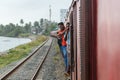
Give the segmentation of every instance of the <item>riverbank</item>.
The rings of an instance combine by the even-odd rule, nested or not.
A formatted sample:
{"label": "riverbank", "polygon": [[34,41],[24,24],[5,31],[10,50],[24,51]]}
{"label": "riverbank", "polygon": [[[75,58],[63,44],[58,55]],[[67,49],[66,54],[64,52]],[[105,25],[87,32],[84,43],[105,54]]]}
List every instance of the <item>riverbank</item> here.
{"label": "riverbank", "polygon": [[22,58],[27,56],[32,50],[43,42],[48,38],[44,36],[37,36],[35,41],[34,39],[32,42],[22,45],[21,45],[9,50],[10,51],[5,52],[8,54],[4,54],[0,55],[0,68],[2,68],[7,65],[15,61],[22,59]]}
{"label": "riverbank", "polygon": [[31,39],[27,38],[20,38],[6,37],[0,36],[0,52],[4,52],[17,46],[31,42]]}
{"label": "riverbank", "polygon": [[28,37],[10,37],[0,36],[0,55],[7,53],[9,50],[10,49],[11,49],[17,46],[28,43],[32,41],[36,40],[36,39],[38,35],[32,35]]}

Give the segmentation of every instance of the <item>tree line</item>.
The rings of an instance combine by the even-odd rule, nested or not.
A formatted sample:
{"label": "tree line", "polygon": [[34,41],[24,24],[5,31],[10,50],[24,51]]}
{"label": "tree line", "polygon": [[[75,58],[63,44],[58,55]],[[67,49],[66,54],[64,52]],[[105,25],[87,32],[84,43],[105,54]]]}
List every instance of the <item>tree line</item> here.
{"label": "tree line", "polygon": [[49,21],[46,19],[41,18],[39,21],[34,21],[32,25],[32,22],[25,23],[23,19],[21,19],[19,23],[21,24],[8,23],[10,24],[5,25],[1,24],[0,27],[0,36],[15,37],[27,37],[31,35],[32,34],[39,35],[40,34],[49,35],[50,31],[55,29],[57,25],[57,24],[58,23]]}

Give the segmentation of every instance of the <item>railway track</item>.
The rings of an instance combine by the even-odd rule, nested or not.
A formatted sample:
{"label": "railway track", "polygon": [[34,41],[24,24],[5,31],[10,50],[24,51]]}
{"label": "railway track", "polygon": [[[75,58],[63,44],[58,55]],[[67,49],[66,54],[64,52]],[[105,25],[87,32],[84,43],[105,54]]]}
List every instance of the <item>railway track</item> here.
{"label": "railway track", "polygon": [[42,65],[44,62],[47,56],[52,44],[52,38],[50,38],[50,39],[46,41],[42,44],[40,45],[42,46],[40,46],[30,55],[22,61],[17,65],[10,71],[9,72],[4,74],[0,76],[0,80],[35,80],[39,71],[42,66]]}

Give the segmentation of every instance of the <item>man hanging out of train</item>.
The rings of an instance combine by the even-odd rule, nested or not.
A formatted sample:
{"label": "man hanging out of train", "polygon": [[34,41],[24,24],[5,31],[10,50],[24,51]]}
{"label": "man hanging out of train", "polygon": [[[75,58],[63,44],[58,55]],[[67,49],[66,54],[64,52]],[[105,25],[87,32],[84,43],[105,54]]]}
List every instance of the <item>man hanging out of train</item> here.
{"label": "man hanging out of train", "polygon": [[[68,29],[68,27],[65,28],[64,24],[65,23],[61,22],[57,24],[59,25],[58,26],[60,30],[52,32],[51,31],[51,36],[56,37],[58,40],[58,44],[60,48],[60,50],[63,56],[65,64],[65,75],[69,75],[68,70],[69,66],[68,61],[68,56],[66,47],[67,45],[65,38],[65,33]],[[55,33],[56,33],[56,34],[55,35]]]}
{"label": "man hanging out of train", "polygon": [[70,47],[70,32],[69,27],[70,29],[70,23],[68,21],[66,24],[66,30],[67,28],[65,39],[67,42],[67,49],[68,57],[68,61],[69,65],[68,72],[70,75],[70,65],[71,67],[70,63],[71,65],[71,60]]}

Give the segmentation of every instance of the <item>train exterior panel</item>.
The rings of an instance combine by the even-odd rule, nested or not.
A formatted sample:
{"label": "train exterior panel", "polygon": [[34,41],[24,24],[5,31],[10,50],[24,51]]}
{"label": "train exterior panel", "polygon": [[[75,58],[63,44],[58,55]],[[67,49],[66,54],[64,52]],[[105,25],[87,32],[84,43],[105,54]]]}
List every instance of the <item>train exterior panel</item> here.
{"label": "train exterior panel", "polygon": [[98,4],[97,11],[97,62],[98,76],[98,80],[120,80],[120,62],[119,64],[120,58],[120,41],[119,43],[120,39],[120,19],[119,21],[120,17],[120,0],[97,0],[97,6]]}

